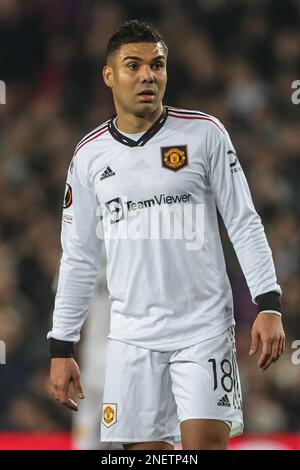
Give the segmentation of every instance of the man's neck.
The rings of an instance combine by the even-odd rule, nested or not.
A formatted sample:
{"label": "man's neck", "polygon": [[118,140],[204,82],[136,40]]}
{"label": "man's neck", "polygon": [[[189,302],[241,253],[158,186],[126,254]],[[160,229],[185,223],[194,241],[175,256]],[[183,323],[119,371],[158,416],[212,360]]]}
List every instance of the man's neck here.
{"label": "man's neck", "polygon": [[117,112],[117,119],[116,124],[118,128],[121,132],[130,133],[135,134],[133,133],[146,132],[150,128],[159,117],[163,111],[163,105],[161,105],[156,111],[152,113],[145,116],[140,117],[129,113],[123,113]]}

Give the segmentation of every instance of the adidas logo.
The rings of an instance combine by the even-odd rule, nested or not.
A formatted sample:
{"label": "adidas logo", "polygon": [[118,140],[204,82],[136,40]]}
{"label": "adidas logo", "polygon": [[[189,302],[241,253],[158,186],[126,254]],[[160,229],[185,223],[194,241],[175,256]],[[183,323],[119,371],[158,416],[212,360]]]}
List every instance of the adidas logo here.
{"label": "adidas logo", "polygon": [[226,394],[218,401],[217,405],[220,406],[230,407],[231,405],[228,398],[227,394]]}
{"label": "adidas logo", "polygon": [[107,167],[105,171],[102,174],[100,178],[100,180],[103,180],[114,175],[115,175],[115,171],[114,173],[110,167]]}

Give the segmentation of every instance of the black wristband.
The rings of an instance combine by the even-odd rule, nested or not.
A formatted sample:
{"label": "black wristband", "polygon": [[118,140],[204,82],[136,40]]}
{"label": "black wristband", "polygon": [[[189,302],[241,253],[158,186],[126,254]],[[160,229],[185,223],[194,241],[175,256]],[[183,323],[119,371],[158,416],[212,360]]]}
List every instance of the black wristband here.
{"label": "black wristband", "polygon": [[258,312],[272,310],[282,313],[281,301],[280,300],[280,295],[276,292],[271,291],[260,295],[255,298],[257,305]]}
{"label": "black wristband", "polygon": [[49,343],[50,357],[53,358],[70,358],[74,356],[74,343],[72,342],[59,340],[52,338],[49,339]]}

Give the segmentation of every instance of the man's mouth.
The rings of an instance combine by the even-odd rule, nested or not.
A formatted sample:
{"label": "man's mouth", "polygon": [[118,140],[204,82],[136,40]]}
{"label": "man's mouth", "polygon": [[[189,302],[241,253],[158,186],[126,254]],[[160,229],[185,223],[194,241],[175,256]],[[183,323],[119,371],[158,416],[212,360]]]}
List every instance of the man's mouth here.
{"label": "man's mouth", "polygon": [[153,95],[156,93],[152,90],[147,89],[143,90],[139,93],[137,94],[142,95]]}
{"label": "man's mouth", "polygon": [[143,90],[137,95],[141,97],[142,101],[152,101],[153,97],[155,96],[155,92],[153,90],[145,89],[147,90]]}

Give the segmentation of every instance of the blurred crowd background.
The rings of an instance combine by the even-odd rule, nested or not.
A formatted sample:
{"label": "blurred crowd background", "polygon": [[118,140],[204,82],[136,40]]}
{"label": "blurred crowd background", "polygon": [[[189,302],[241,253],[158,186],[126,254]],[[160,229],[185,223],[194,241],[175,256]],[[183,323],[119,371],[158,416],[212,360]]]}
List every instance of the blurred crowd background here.
{"label": "blurred crowd background", "polygon": [[239,360],[243,390],[246,431],[256,433],[287,431],[300,433],[300,366],[291,364],[292,341],[300,338],[300,218],[300,106],[292,103],[292,82],[300,77],[300,2],[295,0],[110,0],[0,0],[0,79],[5,81],[7,89],[6,105],[0,105],[0,338],[7,344],[7,365],[0,365],[0,431],[59,431],[71,429],[70,412],[57,404],[47,394],[49,364],[46,334],[50,328],[54,296],[53,284],[60,255],[60,220],[66,174],[76,143],[89,131],[108,119],[114,112],[110,91],[104,87],[101,76],[107,40],[122,21],[137,18],[152,22],[162,33],[169,47],[169,80],[165,104],[190,109],[196,109],[217,116],[229,131],[248,179],[256,207],[263,220],[283,291],[284,323],[287,335],[286,352],[280,361],[263,374],[257,371],[256,360],[248,358],[251,328],[256,311],[226,232],[221,224],[227,263],[234,295]]}

